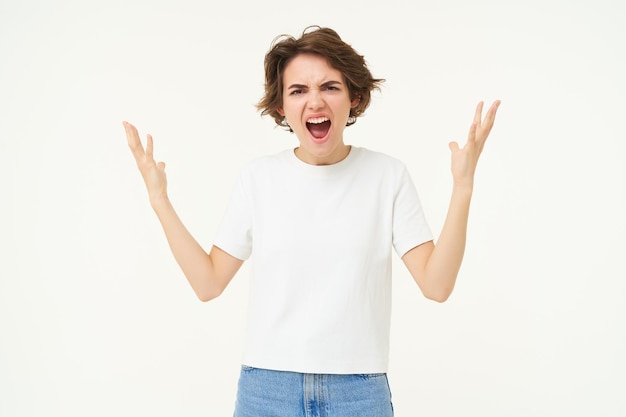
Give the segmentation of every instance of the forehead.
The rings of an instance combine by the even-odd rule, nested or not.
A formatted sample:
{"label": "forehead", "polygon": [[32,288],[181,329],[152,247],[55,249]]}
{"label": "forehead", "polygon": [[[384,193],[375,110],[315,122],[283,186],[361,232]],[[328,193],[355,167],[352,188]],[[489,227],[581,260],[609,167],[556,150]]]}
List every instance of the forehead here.
{"label": "forehead", "polygon": [[331,80],[343,82],[343,78],[342,73],[338,70],[331,66],[327,59],[323,56],[312,54],[299,54],[292,59],[285,68],[283,75],[283,79],[285,86],[294,82],[305,83],[314,83],[323,82]]}

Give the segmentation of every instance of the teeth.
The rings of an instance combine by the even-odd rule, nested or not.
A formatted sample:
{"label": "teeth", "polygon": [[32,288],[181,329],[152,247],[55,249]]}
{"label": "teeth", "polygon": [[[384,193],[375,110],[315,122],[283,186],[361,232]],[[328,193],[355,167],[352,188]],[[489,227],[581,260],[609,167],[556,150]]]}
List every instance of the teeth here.
{"label": "teeth", "polygon": [[307,123],[318,124],[322,123],[329,120],[329,118],[325,117],[318,117],[316,118],[312,118],[307,120]]}

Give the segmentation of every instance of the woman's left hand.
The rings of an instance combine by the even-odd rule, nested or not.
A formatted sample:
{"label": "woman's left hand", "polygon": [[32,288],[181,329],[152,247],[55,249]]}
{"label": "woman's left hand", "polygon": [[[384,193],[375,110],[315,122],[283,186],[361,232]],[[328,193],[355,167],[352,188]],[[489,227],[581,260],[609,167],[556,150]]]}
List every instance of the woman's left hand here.
{"label": "woman's left hand", "polygon": [[467,142],[461,149],[457,142],[452,142],[448,145],[452,153],[452,173],[455,186],[467,186],[472,187],[477,163],[484,146],[486,140],[493,126],[495,120],[496,112],[500,104],[500,100],[496,100],[489,109],[484,119],[482,119],[483,101],[479,102],[476,109],[474,119],[469,131]]}

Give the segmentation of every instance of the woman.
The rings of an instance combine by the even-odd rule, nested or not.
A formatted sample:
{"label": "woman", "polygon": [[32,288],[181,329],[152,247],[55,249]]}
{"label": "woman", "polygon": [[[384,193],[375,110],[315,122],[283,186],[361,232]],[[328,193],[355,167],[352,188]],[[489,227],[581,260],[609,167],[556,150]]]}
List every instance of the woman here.
{"label": "woman", "polygon": [[382,417],[394,415],[387,378],[391,287],[391,247],[397,252],[426,297],[443,303],[452,292],[464,253],[468,217],[475,169],[486,139],[494,123],[499,101],[494,102],[482,121],[482,101],[477,107],[465,147],[451,142],[453,189],[448,214],[436,246],[425,220],[415,188],[404,165],[395,158],[344,143],[343,129],[356,122],[370,103],[370,92],[384,81],[373,78],[362,57],[330,28],[307,28],[299,39],[284,35],[275,41],[265,57],[265,94],[257,107],[296,135],[300,146],[252,161],[242,171],[228,209],[208,255],[185,228],[167,197],[165,164],[153,160],[153,142],[150,134],[144,151],[136,127],[124,122],[129,145],[148,189],[150,202],[162,225],[175,258],[199,298],[205,302],[218,296],[253,252],[247,339],[237,396],[235,417],[284,416],[335,416]]}

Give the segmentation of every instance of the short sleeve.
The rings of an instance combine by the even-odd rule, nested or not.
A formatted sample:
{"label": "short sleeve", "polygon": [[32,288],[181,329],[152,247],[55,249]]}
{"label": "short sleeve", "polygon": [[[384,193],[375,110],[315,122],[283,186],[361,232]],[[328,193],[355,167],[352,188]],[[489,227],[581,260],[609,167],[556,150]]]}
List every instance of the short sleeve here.
{"label": "short sleeve", "polygon": [[233,191],[230,200],[213,244],[229,254],[241,260],[245,260],[249,258],[252,252],[252,211],[250,195],[246,186],[245,175],[241,173]]}
{"label": "short sleeve", "polygon": [[393,246],[397,254],[401,257],[408,251],[417,246],[433,239],[432,233],[427,223],[425,216],[417,191],[413,182],[407,169],[403,166],[394,200],[393,209],[393,223],[392,227],[393,235]]}

